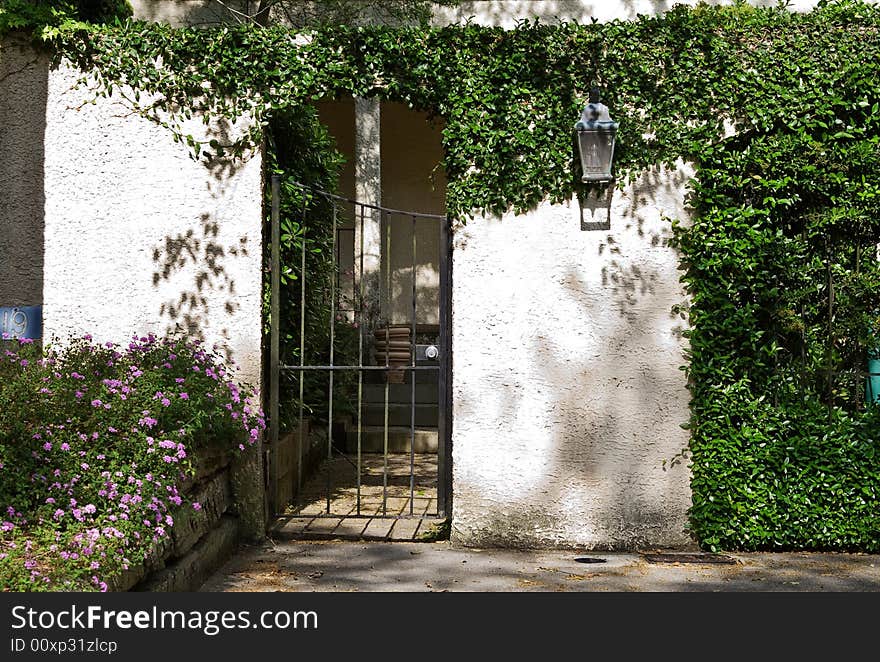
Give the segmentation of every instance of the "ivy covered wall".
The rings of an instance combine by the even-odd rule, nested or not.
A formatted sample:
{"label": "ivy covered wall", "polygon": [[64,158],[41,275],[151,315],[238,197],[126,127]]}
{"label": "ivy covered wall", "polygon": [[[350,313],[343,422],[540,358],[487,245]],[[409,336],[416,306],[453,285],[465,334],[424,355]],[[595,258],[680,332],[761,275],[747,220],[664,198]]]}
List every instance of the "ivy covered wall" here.
{"label": "ivy covered wall", "polygon": [[100,27],[69,24],[42,30],[42,38],[59,53],[100,76],[108,89],[123,84],[150,94],[144,114],[184,107],[216,119],[248,114],[256,120],[243,140],[201,142],[173,121],[167,123],[199,158],[239,151],[260,141],[262,125],[277,112],[291,112],[315,99],[346,95],[377,96],[443,116],[448,211],[459,220],[532,210],[542,203],[565,203],[579,193],[571,127],[592,85],[597,84],[621,127],[616,165],[620,183],[632,181],[647,169],[685,159],[697,167],[691,203],[699,213],[695,225],[676,231],[691,302],[679,311],[690,317],[688,377],[692,396],[691,444],[685,455],[693,468],[691,529],[704,546],[751,549],[880,549],[880,472],[876,407],[863,402],[864,370],[877,327],[876,255],[880,97],[877,86],[880,13],[873,5],[824,1],[808,15],[748,6],[674,8],[662,16],[588,25],[523,23],[513,30],[466,25],[437,29],[331,28],[295,35],[281,28],[174,29],[141,23]]}

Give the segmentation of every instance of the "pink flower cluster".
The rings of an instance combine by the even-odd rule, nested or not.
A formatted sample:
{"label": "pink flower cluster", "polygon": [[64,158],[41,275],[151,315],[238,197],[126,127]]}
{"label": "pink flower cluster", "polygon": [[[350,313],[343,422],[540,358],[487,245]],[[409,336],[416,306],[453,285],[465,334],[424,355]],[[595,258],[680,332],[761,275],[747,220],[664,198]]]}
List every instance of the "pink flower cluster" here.
{"label": "pink flower cluster", "polygon": [[[193,440],[216,434],[242,450],[257,442],[266,425],[264,416],[216,357],[198,344],[147,336],[135,336],[122,351],[111,343],[96,346],[87,338],[67,351],[34,360],[6,351],[7,361],[0,360],[0,379],[39,375],[40,386],[31,391],[27,407],[21,407],[29,437],[14,445],[17,460],[9,466],[29,484],[7,508],[7,517],[0,520],[0,564],[14,563],[33,583],[67,587],[80,580],[99,590],[106,590],[112,574],[142,557],[150,547],[169,535],[174,524],[173,509],[182,506],[181,480],[189,474]],[[44,540],[48,531],[51,546],[34,546],[33,540]],[[200,502],[190,502],[194,511],[203,508]],[[0,432],[0,453],[4,452],[4,438]]]}

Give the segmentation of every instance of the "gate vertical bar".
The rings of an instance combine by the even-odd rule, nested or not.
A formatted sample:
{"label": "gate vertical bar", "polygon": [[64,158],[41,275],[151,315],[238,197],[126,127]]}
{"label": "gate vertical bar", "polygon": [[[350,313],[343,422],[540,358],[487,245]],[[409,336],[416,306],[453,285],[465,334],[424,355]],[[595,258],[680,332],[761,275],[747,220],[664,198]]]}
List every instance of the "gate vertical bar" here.
{"label": "gate vertical bar", "polygon": [[269,456],[271,461],[270,486],[270,500],[272,515],[281,511],[278,495],[279,470],[279,426],[280,406],[279,401],[280,387],[279,383],[280,373],[280,214],[280,176],[274,173],[271,178],[271,248],[270,295],[271,299],[270,316],[270,365],[269,376],[270,380],[269,407],[270,425]]}
{"label": "gate vertical bar", "polygon": [[[330,367],[334,367],[335,319],[336,284],[337,274],[336,238],[337,226],[337,205],[335,201],[330,200],[332,207],[332,240],[331,254],[332,258],[330,310],[330,339],[329,362]],[[326,473],[326,501],[327,515],[331,514],[332,463],[333,404],[334,372],[331,368],[328,379],[329,385],[328,418],[327,425],[327,453],[328,469]]]}
{"label": "gate vertical bar", "polygon": [[[306,260],[306,242],[305,225],[307,205],[306,191],[303,191],[303,203],[300,227],[301,238],[300,303],[300,367],[304,366],[305,355],[305,324]],[[303,458],[304,432],[303,426],[304,414],[304,383],[305,375],[304,371],[300,371],[299,378],[298,437],[297,452],[298,462],[296,474],[297,478],[297,500],[301,493],[303,474]]]}
{"label": "gate vertical bar", "polygon": [[[416,332],[416,324],[417,304],[416,293],[417,265],[416,255],[417,251],[417,223],[416,216],[412,215],[412,232],[411,293],[412,297],[411,306],[411,344],[412,368],[416,367],[416,349],[417,345]],[[411,419],[410,442],[410,484],[409,515],[414,515],[414,490],[415,476],[414,459],[415,437],[416,401],[416,378],[418,373],[414,370],[409,373],[411,381]]]}
{"label": "gate vertical bar", "polygon": [[[365,302],[364,269],[364,206],[360,204],[360,225],[361,223],[359,252],[358,313],[358,362],[359,368],[364,368],[363,351]],[[361,515],[362,436],[363,400],[363,379],[364,371],[358,369],[358,409],[357,432],[357,468],[356,511],[357,515]],[[357,209],[353,210],[357,218]]]}
{"label": "gate vertical bar", "polygon": [[383,490],[382,509],[383,517],[387,515],[388,456],[389,440],[389,394],[391,373],[389,368],[390,362],[390,328],[392,317],[391,264],[391,214],[386,211],[385,218],[386,240],[386,250],[385,254],[386,274],[387,317],[385,339],[385,369],[384,426],[383,461]]}
{"label": "gate vertical bar", "polygon": [[448,217],[440,222],[440,295],[439,299],[440,345],[440,367],[438,381],[438,403],[439,407],[438,432],[437,514],[441,517],[449,517],[451,513],[451,373],[452,360],[450,300],[452,283],[451,244],[451,235]]}

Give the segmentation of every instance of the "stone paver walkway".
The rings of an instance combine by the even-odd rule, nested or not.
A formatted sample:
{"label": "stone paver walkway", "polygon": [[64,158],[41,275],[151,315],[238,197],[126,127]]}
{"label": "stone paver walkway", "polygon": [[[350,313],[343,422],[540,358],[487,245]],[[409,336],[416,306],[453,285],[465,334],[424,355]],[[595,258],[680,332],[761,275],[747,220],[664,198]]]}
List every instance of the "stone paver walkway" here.
{"label": "stone paver walkway", "polygon": [[416,454],[412,463],[409,454],[389,454],[386,461],[381,454],[364,454],[361,459],[360,484],[360,504],[358,504],[357,456],[339,456],[323,462],[316,473],[303,488],[300,505],[289,509],[270,529],[270,537],[277,539],[328,539],[332,538],[399,541],[415,541],[441,523],[437,516],[437,457],[432,454]]}

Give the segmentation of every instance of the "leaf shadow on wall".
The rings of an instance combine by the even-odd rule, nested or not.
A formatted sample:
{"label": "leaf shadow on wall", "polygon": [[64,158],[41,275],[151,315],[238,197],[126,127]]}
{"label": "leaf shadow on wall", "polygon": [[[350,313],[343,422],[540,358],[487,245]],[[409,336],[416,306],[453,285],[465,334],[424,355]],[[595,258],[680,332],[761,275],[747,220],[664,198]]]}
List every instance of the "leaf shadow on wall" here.
{"label": "leaf shadow on wall", "polygon": [[[657,269],[626,257],[622,252],[623,248],[615,234],[609,232],[598,246],[598,258],[602,261],[601,286],[612,291],[615,309],[631,324],[636,323],[639,315],[640,302],[646,297],[653,296],[663,276]],[[625,197],[623,206],[618,213],[619,223],[624,233],[635,232],[639,239],[648,242],[652,249],[669,250],[673,237],[670,219],[663,217],[665,222],[661,225],[646,222],[643,210],[649,210],[659,204],[654,192],[663,188],[684,189],[689,177],[683,172],[652,168],[643,172],[640,185],[635,187],[632,196]],[[679,324],[672,332],[677,338],[681,338],[685,327]],[[676,311],[687,308],[686,301],[676,302]]]}
{"label": "leaf shadow on wall", "polygon": [[[519,4],[528,6],[528,16],[538,18],[543,23],[550,23],[560,20],[575,20],[579,22],[588,24],[596,14],[596,8],[603,5],[599,3],[585,3],[581,0],[545,0],[541,2],[528,2]],[[620,4],[617,18],[624,20],[633,20],[640,14],[658,14],[669,10],[675,2],[664,0],[650,0],[646,2],[637,0],[623,0]],[[496,24],[504,24],[511,21],[512,16],[510,8],[504,3],[500,2],[492,4],[487,3],[489,21]],[[471,5],[480,5],[485,3],[467,3],[461,10],[462,19],[466,19]],[[651,6],[648,11],[645,5]]]}
{"label": "leaf shadow on wall", "polygon": [[[183,333],[189,337],[204,342],[206,338],[205,331],[218,316],[217,306],[222,306],[222,313],[227,317],[236,313],[240,306],[236,300],[237,294],[235,281],[228,272],[226,265],[228,261],[249,256],[248,240],[246,236],[239,237],[238,241],[224,241],[221,237],[220,226],[206,212],[200,216],[200,231],[191,229],[173,236],[167,236],[162,245],[154,247],[152,257],[155,267],[152,277],[153,286],[158,289],[165,283],[178,282],[183,279],[187,283],[176,296],[167,299],[160,307],[160,317],[169,321],[165,333]],[[227,342],[222,344],[222,351],[227,362],[234,362],[235,358]],[[230,335],[229,327],[225,326],[219,329],[219,336],[227,340]]]}
{"label": "leaf shadow on wall", "polygon": [[[241,159],[224,156],[207,159],[204,158],[200,161],[222,188],[223,183],[230,181],[236,174],[245,160],[249,159],[249,154],[244,154]],[[215,118],[206,131],[206,138],[209,142],[214,141],[225,150],[232,148],[235,143],[233,136],[241,132],[227,119],[223,118]]]}
{"label": "leaf shadow on wall", "polygon": [[[611,231],[598,234],[583,268],[570,264],[542,275],[558,282],[555,308],[565,310],[570,327],[562,328],[539,322],[529,326],[519,358],[532,364],[506,377],[495,396],[514,417],[527,413],[512,429],[534,430],[535,399],[542,401],[544,430],[538,424],[536,434],[544,439],[522,437],[518,443],[541,449],[538,466],[526,467],[532,474],[503,508],[481,521],[482,531],[469,531],[473,544],[497,544],[497,539],[523,546],[569,546],[581,520],[580,534],[596,549],[636,549],[658,544],[688,546],[686,533],[676,530],[688,501],[686,467],[672,462],[687,442],[680,427],[688,418],[685,378],[677,368],[686,361],[677,348],[683,330],[678,311],[682,298],[676,270],[667,268],[671,233],[664,217],[657,218],[659,173],[648,173],[613,216]],[[664,186],[677,188],[686,181],[676,173],[665,181]],[[599,283],[583,271],[598,270]],[[472,402],[468,407],[479,413],[479,406]],[[510,447],[513,455],[522,448]]]}

